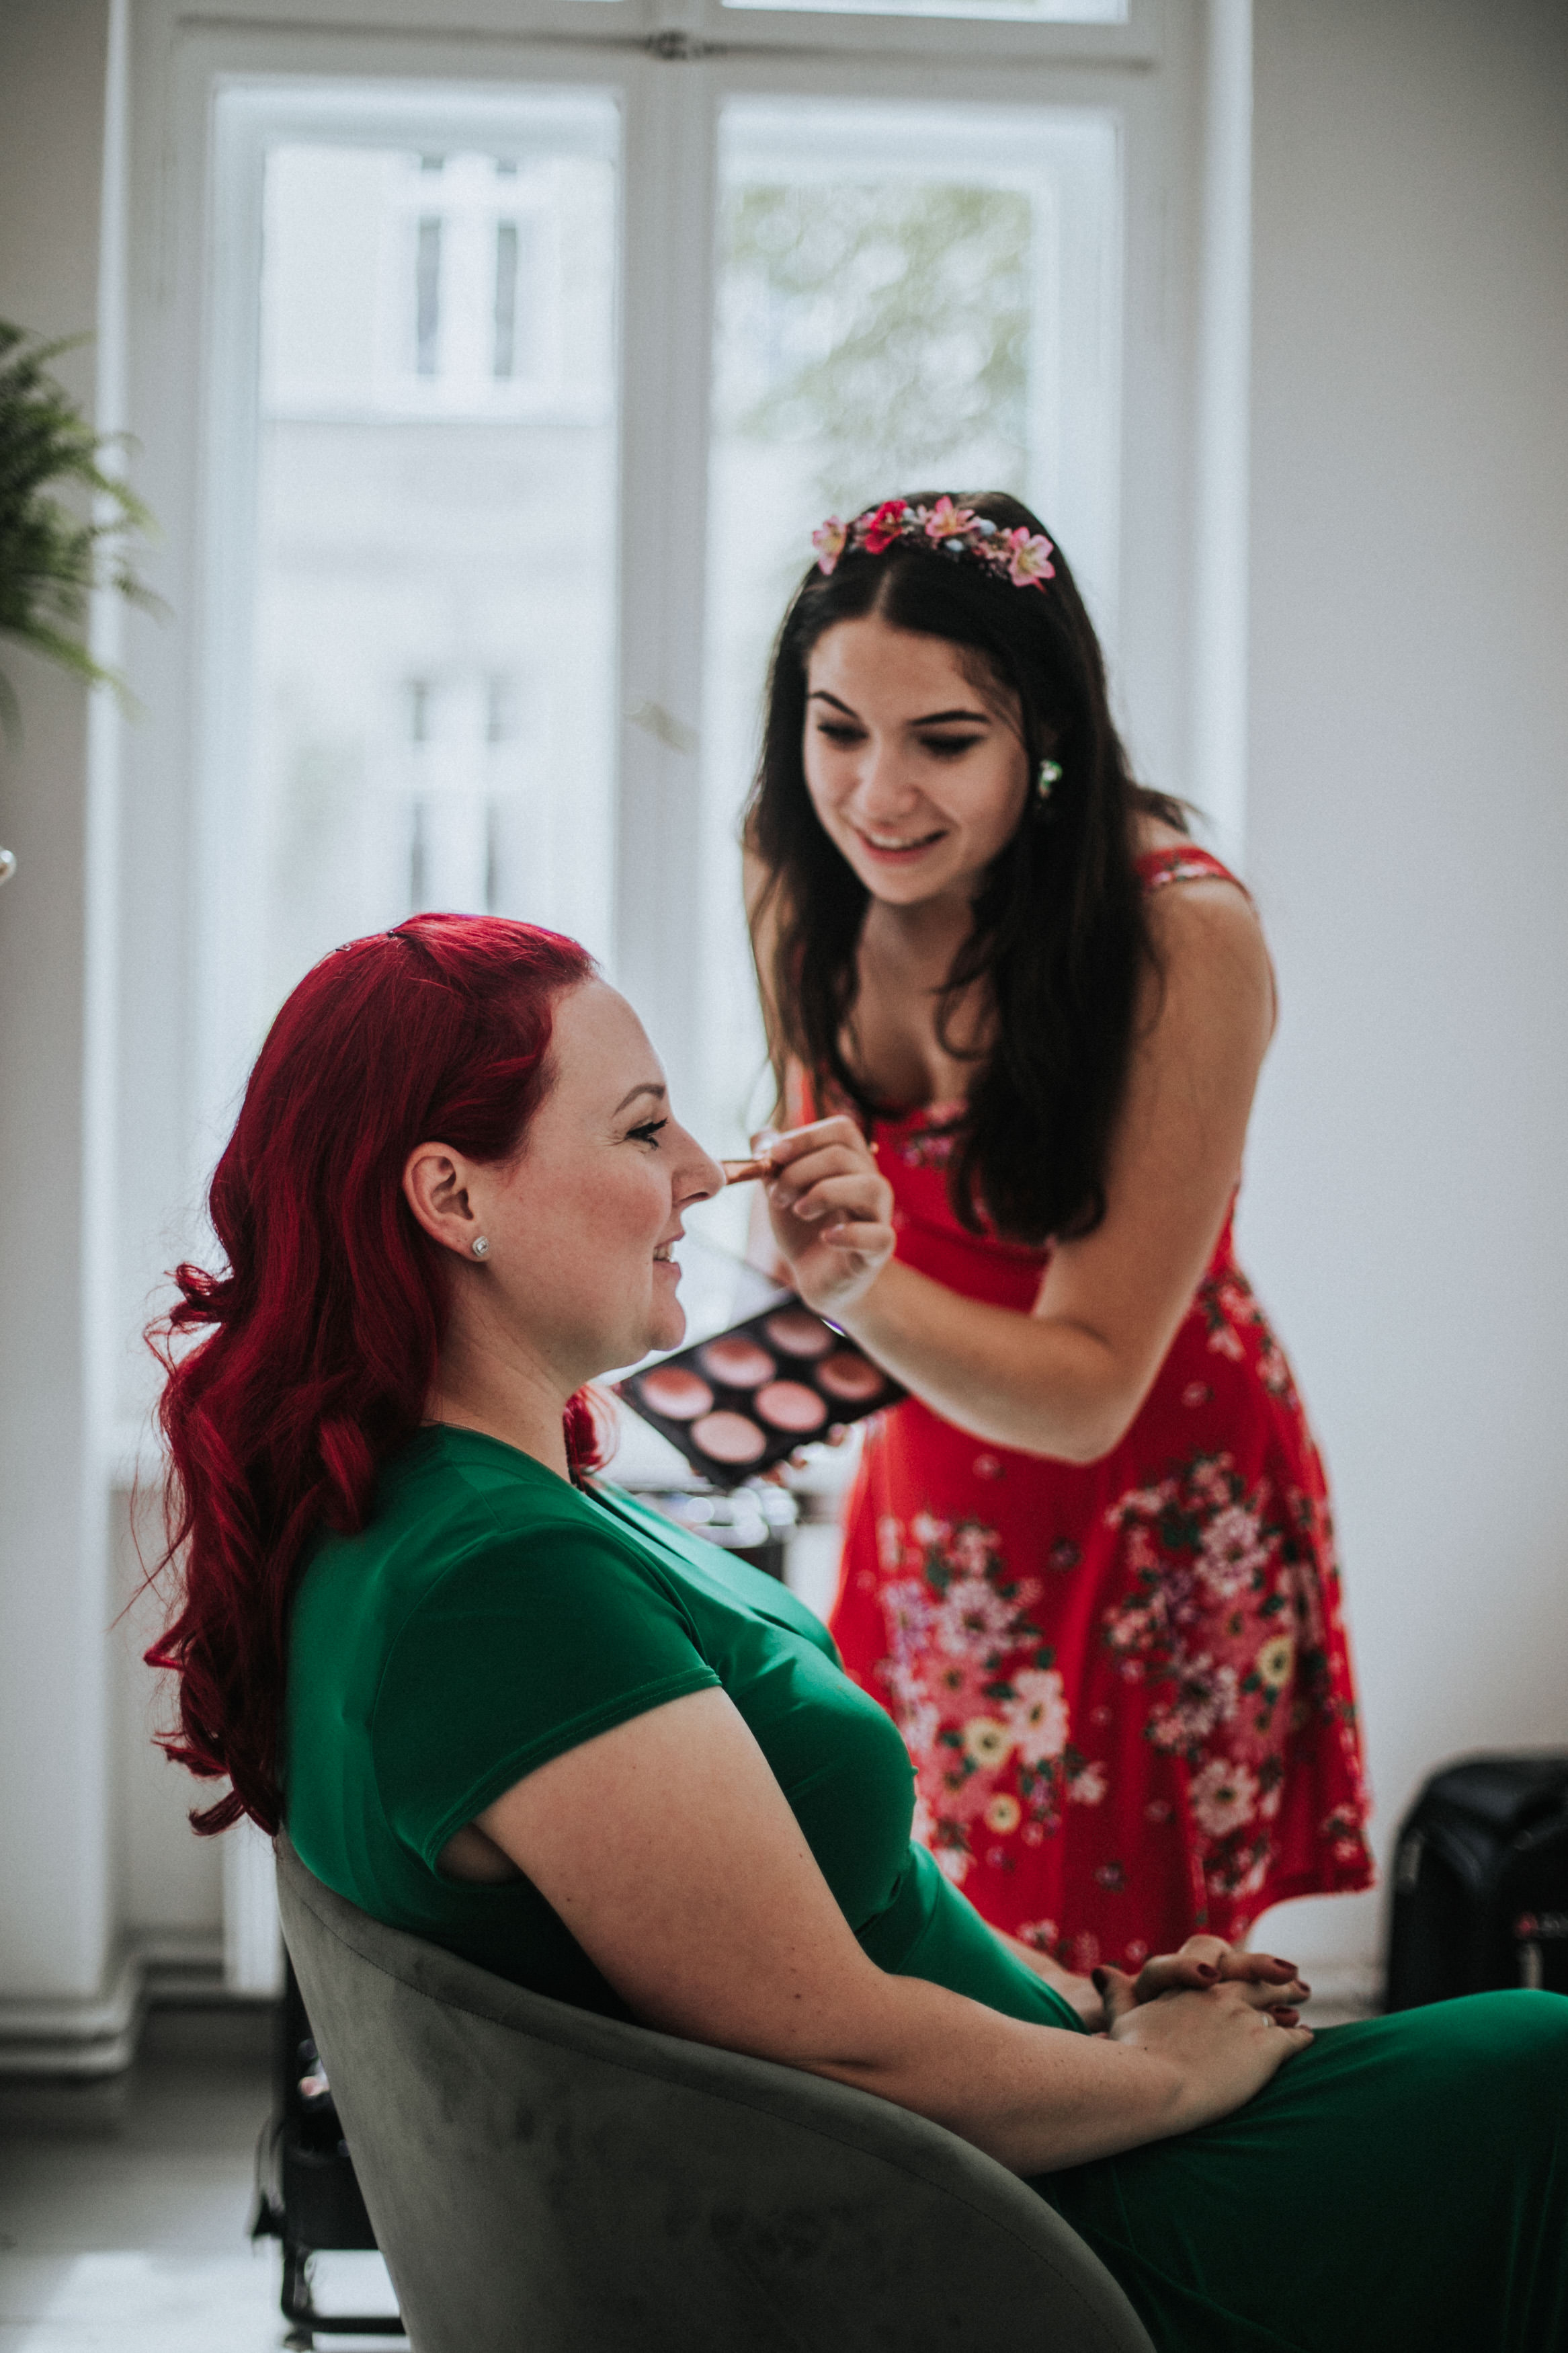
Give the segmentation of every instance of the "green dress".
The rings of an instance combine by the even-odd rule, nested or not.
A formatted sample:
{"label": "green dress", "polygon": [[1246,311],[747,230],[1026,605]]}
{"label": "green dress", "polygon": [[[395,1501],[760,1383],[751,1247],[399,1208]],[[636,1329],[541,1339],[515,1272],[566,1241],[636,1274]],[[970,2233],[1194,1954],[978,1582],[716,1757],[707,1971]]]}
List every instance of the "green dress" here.
{"label": "green dress", "polygon": [[[451,1835],[532,1768],[616,1725],[695,1690],[722,1686],[759,1741],[836,1899],[868,1955],[888,1972],[922,1977],[1046,2028],[1083,2031],[1071,2008],[1011,1955],[910,1836],[914,1775],[901,1736],[884,1712],[842,1675],[826,1630],[784,1589],[609,1488],[584,1494],[527,1455],[471,1431],[427,1430],[383,1473],[374,1518],[359,1535],[322,1537],[305,1566],[292,1612],[285,1733],[286,1816],[295,1849],[321,1879],[368,1912],[538,1991],[623,2017],[626,2007],[530,1883],[458,1883],[440,1876],[436,1861]],[[1245,2108],[1213,2126],[1036,2183],[1121,2280],[1163,2353],[1568,2353],[1568,1999],[1523,1992],[1494,1995],[1325,2031]]]}

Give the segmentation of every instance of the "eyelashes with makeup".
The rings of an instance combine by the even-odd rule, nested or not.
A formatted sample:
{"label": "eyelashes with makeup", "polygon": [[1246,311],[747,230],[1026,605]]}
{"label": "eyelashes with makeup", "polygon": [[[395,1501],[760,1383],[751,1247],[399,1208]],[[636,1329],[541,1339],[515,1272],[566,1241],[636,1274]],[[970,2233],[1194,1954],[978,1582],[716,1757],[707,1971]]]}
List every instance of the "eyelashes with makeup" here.
{"label": "eyelashes with makeup", "polygon": [[667,1117],[646,1122],[627,1131],[628,1139],[644,1141],[655,1149],[660,1148],[658,1141],[659,1134],[668,1124]]}
{"label": "eyelashes with makeup", "polygon": [[[940,759],[955,759],[986,738],[975,734],[965,738],[938,737],[918,739],[921,749]],[[847,747],[864,740],[859,730],[818,722],[817,733],[840,748]]]}

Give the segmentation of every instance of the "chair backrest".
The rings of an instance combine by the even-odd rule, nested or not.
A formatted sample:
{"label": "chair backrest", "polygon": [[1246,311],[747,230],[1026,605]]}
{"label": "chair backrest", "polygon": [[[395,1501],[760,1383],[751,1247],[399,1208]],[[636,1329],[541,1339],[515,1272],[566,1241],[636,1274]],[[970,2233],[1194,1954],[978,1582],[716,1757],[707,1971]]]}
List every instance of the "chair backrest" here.
{"label": "chair backrest", "polygon": [[280,1837],[277,1856],[283,1928],[366,2201],[416,2353],[948,2353],[981,2342],[1005,2353],[1154,2353],[1131,2304],[1098,2259],[1039,2196],[967,2143],[894,2105],[808,2073],[663,2035],[536,1996],[369,1916],[321,1884]]}

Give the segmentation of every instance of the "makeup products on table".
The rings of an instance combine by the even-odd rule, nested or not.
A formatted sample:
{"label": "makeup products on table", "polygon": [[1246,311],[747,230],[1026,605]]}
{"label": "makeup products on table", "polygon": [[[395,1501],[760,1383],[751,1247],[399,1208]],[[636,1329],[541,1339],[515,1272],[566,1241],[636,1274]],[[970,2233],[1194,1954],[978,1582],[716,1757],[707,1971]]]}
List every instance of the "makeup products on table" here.
{"label": "makeup products on table", "polygon": [[616,1394],[671,1442],[714,1487],[726,1491],[787,1457],[799,1446],[900,1400],[906,1393],[850,1340],[790,1293],[759,1313],[616,1383]]}
{"label": "makeup products on table", "polygon": [[763,1482],[722,1493],[676,1489],[639,1490],[641,1499],[689,1534],[709,1542],[782,1581],[785,1573],[785,1546],[799,1517],[795,1499],[783,1486]]}

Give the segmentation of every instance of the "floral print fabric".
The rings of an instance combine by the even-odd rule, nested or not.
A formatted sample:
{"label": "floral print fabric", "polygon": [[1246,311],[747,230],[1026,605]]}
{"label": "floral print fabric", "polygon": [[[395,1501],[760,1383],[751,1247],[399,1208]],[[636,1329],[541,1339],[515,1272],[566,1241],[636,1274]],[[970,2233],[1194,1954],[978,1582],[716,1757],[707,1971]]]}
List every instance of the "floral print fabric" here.
{"label": "floral print fabric", "polygon": [[[849,1672],[900,1723],[917,1771],[916,1833],[988,1920],[1084,1971],[1101,1960],[1131,1966],[1204,1927],[1231,1938],[1282,1897],[1370,1884],[1366,1798],[1327,1486],[1288,1363],[1233,1255],[1229,1224],[1140,1416],[1111,1456],[1080,1468],[982,1445],[911,1399],[871,1422],[849,1510],[834,1631]],[[1047,1256],[963,1230],[944,1193],[954,1106],[935,1106],[878,1129],[881,1166],[895,1187],[899,1256],[964,1294],[1028,1310]],[[1147,885],[1225,871],[1186,849],[1143,864]]]}

